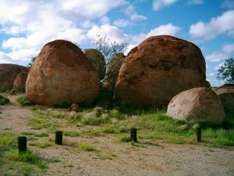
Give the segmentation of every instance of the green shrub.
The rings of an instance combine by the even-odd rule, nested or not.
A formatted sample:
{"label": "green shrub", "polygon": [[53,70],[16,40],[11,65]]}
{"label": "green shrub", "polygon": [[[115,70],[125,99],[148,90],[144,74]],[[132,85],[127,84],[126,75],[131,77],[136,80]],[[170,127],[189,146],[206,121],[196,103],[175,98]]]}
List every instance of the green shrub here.
{"label": "green shrub", "polygon": [[31,103],[26,96],[21,96],[17,98],[17,101],[20,105],[24,106],[28,106],[32,105],[32,101]]}
{"label": "green shrub", "polygon": [[10,102],[9,99],[1,95],[0,96],[0,105],[5,105],[9,103]]}
{"label": "green shrub", "polygon": [[79,149],[83,151],[90,152],[94,152],[98,150],[92,145],[87,143],[80,143],[79,145]]}

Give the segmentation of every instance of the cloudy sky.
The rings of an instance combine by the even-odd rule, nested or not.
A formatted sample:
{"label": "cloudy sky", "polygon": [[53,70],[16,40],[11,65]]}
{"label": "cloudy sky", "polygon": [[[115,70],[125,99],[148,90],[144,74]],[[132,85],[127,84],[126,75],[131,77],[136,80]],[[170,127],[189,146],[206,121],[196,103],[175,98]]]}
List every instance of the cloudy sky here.
{"label": "cloudy sky", "polygon": [[128,43],[128,50],[139,43],[146,38],[153,35],[168,34],[192,41],[200,47],[206,60],[207,66],[207,79],[214,85],[219,85],[223,83],[216,79],[217,69],[224,59],[234,56],[234,0],[0,0],[0,63],[14,63],[27,65],[31,58],[37,55],[41,47],[50,40],[59,39],[67,39],[76,43],[82,48],[94,47],[95,42],[99,36],[106,36],[110,41],[114,41],[120,43]]}

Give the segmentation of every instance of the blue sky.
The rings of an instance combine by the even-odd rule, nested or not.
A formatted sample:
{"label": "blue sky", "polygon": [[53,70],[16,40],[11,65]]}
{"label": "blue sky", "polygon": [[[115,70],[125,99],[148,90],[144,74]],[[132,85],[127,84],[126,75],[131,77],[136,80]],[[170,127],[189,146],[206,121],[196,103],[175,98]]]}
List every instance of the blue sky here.
{"label": "blue sky", "polygon": [[218,86],[223,82],[216,79],[217,69],[223,62],[227,58],[234,56],[234,0],[113,0],[50,0],[0,0],[0,63],[13,63],[27,65],[31,58],[37,55],[43,45],[49,41],[60,38],[69,40],[75,42],[82,48],[94,47],[99,35],[107,38],[109,42],[128,43],[126,53],[132,48],[150,36],[164,34],[173,35],[193,42],[200,47],[206,60],[207,66],[207,78],[212,84]]}

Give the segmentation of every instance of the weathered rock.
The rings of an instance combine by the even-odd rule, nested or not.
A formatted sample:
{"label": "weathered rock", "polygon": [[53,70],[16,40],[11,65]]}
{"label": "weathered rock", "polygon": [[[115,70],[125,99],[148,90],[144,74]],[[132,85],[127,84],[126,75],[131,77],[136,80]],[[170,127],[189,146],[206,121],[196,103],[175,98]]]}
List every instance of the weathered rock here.
{"label": "weathered rock", "polygon": [[234,84],[226,84],[220,87],[215,90],[216,93],[220,98],[226,112],[234,112]]}
{"label": "weathered rock", "polygon": [[118,53],[114,55],[110,61],[110,63],[108,65],[106,75],[103,82],[103,88],[110,91],[113,91],[119,72],[120,68],[122,65],[123,61],[125,57],[123,53]]}
{"label": "weathered rock", "polygon": [[29,70],[30,69],[28,69],[23,71],[19,73],[18,73],[14,81],[13,86],[13,90],[15,90],[15,92],[25,92],[25,86]]}
{"label": "weathered rock", "polygon": [[80,108],[78,104],[74,104],[74,103],[69,107],[69,111],[79,112],[80,110]]}
{"label": "weathered rock", "polygon": [[23,66],[12,64],[0,64],[0,91],[10,91],[14,86],[14,82],[17,75],[23,71],[25,71],[29,68]]}
{"label": "weathered rock", "polygon": [[56,40],[46,44],[42,49],[39,55],[36,59],[31,68],[27,79],[26,86],[26,94],[29,100],[34,103],[38,104],[47,105],[55,105],[60,104],[64,102],[69,103],[87,103],[91,102],[95,99],[98,94],[99,90],[99,84],[98,75],[94,67],[86,57],[79,47],[72,43],[68,41],[62,40]]}
{"label": "weathered rock", "polygon": [[138,46],[131,50],[124,61],[119,72],[115,90],[115,95],[117,99],[124,103],[139,106],[152,106],[157,107],[166,106],[172,97],[181,91],[196,87],[209,86],[209,84],[206,80],[206,71],[204,58],[200,50],[197,46],[190,42],[170,36],[155,36],[147,39]]}
{"label": "weathered rock", "polygon": [[95,49],[85,49],[84,52],[89,61],[91,62],[96,69],[99,75],[99,79],[102,80],[104,78],[106,70],[106,66],[105,59],[102,53]]}
{"label": "weathered rock", "polygon": [[175,119],[184,121],[193,122],[193,123],[198,122],[203,122],[215,124],[220,124],[224,121],[225,117],[224,111],[223,107],[219,98],[212,89],[204,87],[198,87],[200,88],[195,88],[184,91],[173,97],[168,106],[167,111],[167,115]]}

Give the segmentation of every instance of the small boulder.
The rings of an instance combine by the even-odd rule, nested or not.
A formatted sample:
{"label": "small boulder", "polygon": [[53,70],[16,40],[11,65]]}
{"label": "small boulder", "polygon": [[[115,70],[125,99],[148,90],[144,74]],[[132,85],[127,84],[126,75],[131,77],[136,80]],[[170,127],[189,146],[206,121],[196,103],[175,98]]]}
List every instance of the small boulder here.
{"label": "small boulder", "polygon": [[13,85],[13,90],[15,90],[15,92],[25,92],[25,86],[29,70],[25,70],[17,74],[16,78],[15,79]]}
{"label": "small boulder", "polygon": [[220,100],[218,96],[210,88],[202,87],[198,87],[200,88],[195,88],[184,91],[173,97],[169,103],[167,110],[167,115],[175,119],[194,123],[198,122],[202,122],[216,124],[222,124],[225,118],[224,110]]}
{"label": "small boulder", "polygon": [[234,112],[234,84],[224,84],[224,85],[220,87],[215,90],[216,93],[220,98],[226,112]]}
{"label": "small boulder", "polygon": [[87,58],[92,64],[96,69],[98,73],[100,81],[101,80],[104,78],[106,70],[106,66],[105,59],[102,53],[99,51],[95,49],[85,49],[84,52]]}
{"label": "small boulder", "polygon": [[123,53],[118,53],[114,55],[113,56],[110,61],[107,67],[107,70],[106,75],[103,82],[103,88],[112,92],[115,86],[115,82],[116,83],[119,72],[120,69],[125,58],[125,57]]}
{"label": "small boulder", "polygon": [[73,103],[69,108],[69,111],[79,112],[80,110],[80,108],[78,104]]}
{"label": "small boulder", "polygon": [[0,91],[8,91],[12,90],[14,86],[14,82],[18,74],[27,70],[28,70],[28,68],[23,66],[12,64],[0,64]]}

